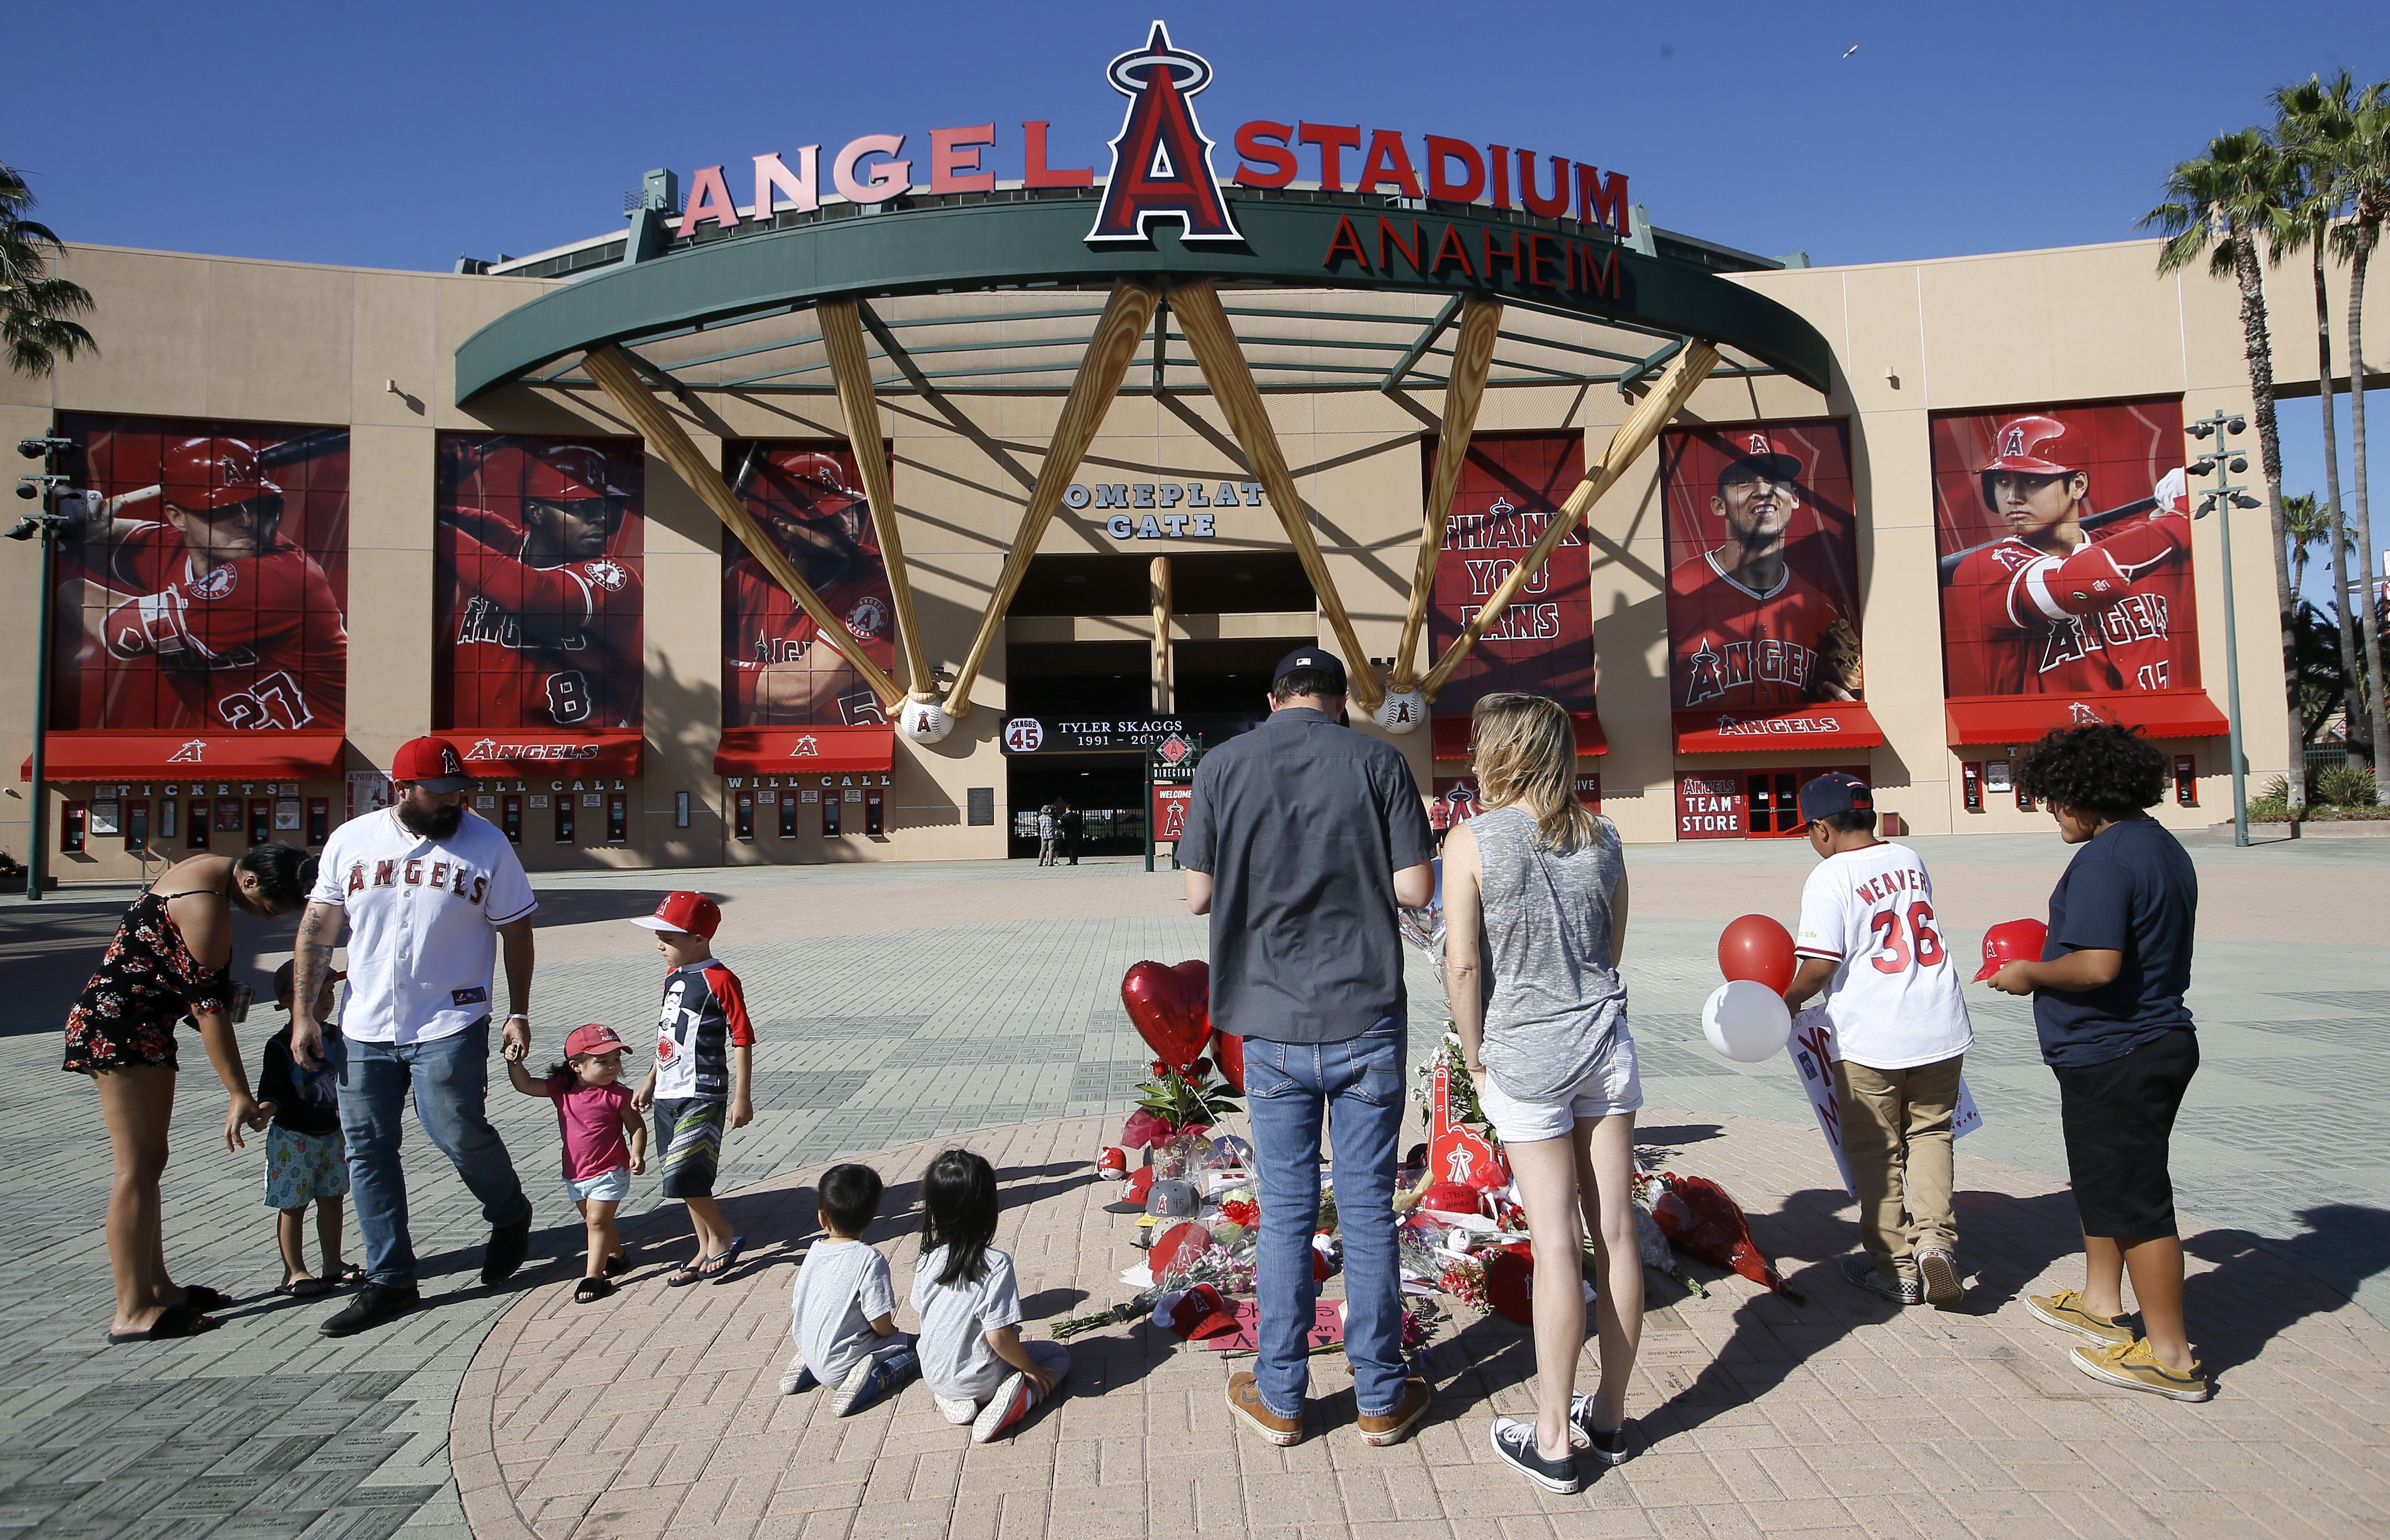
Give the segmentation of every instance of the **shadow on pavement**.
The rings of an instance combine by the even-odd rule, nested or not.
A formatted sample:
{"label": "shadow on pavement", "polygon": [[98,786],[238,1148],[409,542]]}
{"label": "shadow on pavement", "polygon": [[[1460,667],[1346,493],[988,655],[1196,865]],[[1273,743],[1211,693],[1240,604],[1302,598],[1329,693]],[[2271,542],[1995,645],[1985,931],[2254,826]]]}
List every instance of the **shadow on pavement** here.
{"label": "shadow on pavement", "polygon": [[2390,1212],[2361,1205],[2330,1204],[2303,1210],[2297,1217],[2308,1231],[2287,1241],[2263,1238],[2240,1230],[2212,1230],[2189,1238],[2187,1251],[2215,1264],[2212,1271],[2192,1274],[2185,1283],[2185,1312],[2191,1337],[2209,1373],[2219,1376],[2257,1357],[2268,1343],[2308,1315],[2335,1310],[2347,1302],[2358,1283],[2390,1266]]}

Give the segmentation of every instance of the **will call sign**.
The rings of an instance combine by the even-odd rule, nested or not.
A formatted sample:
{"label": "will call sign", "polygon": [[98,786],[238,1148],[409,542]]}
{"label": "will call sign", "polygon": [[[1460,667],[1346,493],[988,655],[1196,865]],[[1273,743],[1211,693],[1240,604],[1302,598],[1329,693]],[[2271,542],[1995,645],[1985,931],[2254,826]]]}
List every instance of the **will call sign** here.
{"label": "will call sign", "polygon": [[[1153,221],[1176,223],[1185,242],[1240,242],[1225,187],[1284,188],[1306,172],[1319,188],[1522,212],[1628,235],[1628,177],[1561,156],[1434,134],[1410,136],[1396,129],[1256,119],[1239,125],[1232,137],[1239,165],[1226,185],[1217,174],[1192,100],[1213,79],[1208,60],[1173,45],[1163,22],[1155,20],[1145,45],[1114,58],[1106,71],[1108,83],[1129,100],[1121,129],[1112,140],[1104,197],[1086,239],[1092,245],[1146,239]],[[930,130],[924,157],[906,155],[906,134],[864,134],[827,157],[828,189],[848,202],[876,206],[919,190],[932,195],[995,191],[997,176],[986,160],[1000,143],[993,122]],[[1490,279],[1497,264],[1508,264],[1519,283],[1592,288],[1593,250],[1546,234],[1540,244],[1484,242],[1474,251],[1456,232],[1381,222],[1378,231],[1341,230],[1327,261],[1369,263],[1371,238],[1383,263],[1400,250],[1414,269],[1438,274],[1456,269]],[[734,201],[724,163],[694,171],[677,234],[770,221],[777,212],[814,212],[824,195],[825,159],[817,143],[798,148],[793,168],[779,151],[752,156],[752,198],[744,210]],[[1021,124],[1022,186],[1032,188],[1093,187],[1094,168],[1051,165],[1047,120]]]}

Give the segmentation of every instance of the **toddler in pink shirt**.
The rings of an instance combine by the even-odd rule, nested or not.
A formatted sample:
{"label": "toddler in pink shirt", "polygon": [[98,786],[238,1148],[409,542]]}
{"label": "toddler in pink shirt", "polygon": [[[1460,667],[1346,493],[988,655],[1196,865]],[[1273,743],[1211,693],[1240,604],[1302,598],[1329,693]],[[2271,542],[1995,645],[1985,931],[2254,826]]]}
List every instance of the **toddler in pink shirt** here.
{"label": "toddler in pink shirt", "polygon": [[603,1299],[614,1291],[611,1277],[627,1266],[614,1215],[629,1191],[629,1175],[645,1172],[646,1123],[634,1108],[632,1089],[620,1083],[625,1045],[610,1028],[597,1023],[578,1027],[568,1036],[566,1060],[553,1067],[545,1081],[534,1081],[518,1059],[507,1059],[511,1084],[522,1094],[551,1098],[555,1103],[564,1147],[563,1174],[567,1190],[585,1218],[588,1238],[587,1267],[573,1297],[581,1303]]}

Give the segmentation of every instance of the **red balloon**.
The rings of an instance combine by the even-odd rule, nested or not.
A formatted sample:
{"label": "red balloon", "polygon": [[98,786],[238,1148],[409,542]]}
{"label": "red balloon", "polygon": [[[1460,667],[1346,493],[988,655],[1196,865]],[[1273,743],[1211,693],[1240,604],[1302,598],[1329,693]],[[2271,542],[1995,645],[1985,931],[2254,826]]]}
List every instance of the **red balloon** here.
{"label": "red balloon", "polygon": [[1184,1072],[1201,1055],[1212,1032],[1208,1010],[1209,979],[1208,963],[1192,959],[1171,968],[1153,961],[1141,961],[1126,970],[1122,984],[1123,1006],[1144,1041],[1171,1070]]}
{"label": "red balloon", "polygon": [[1212,1052],[1217,1067],[1229,1090],[1240,1095],[1244,1093],[1244,1069],[1243,1038],[1216,1029],[1212,1043]]}
{"label": "red balloon", "polygon": [[1753,914],[1737,918],[1723,931],[1718,945],[1718,961],[1727,981],[1747,980],[1759,982],[1780,995],[1791,986],[1798,968],[1792,936],[1780,922],[1767,916]]}

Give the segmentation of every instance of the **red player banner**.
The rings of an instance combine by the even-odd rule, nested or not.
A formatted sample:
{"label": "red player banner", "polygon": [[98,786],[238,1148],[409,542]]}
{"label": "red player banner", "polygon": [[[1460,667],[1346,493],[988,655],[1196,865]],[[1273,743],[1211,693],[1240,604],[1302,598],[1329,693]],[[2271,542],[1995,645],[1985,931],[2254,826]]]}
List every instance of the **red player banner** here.
{"label": "red player banner", "polygon": [[[349,448],[348,430],[66,414],[58,430],[75,445],[63,458],[84,518],[82,539],[60,545],[50,729],[173,734],[186,763],[231,764],[217,735],[248,732],[323,735],[334,764],[345,717]],[[72,755],[54,750],[53,774]]]}
{"label": "red player banner", "polygon": [[[873,662],[887,671],[895,667],[894,606],[876,529],[852,450],[843,441],[731,443],[726,446],[726,472],[734,490]],[[836,648],[820,644],[818,628],[759,561],[734,538],[725,538],[723,571],[724,726],[732,729],[884,725],[888,721],[878,697]]]}
{"label": "red player banner", "polygon": [[433,724],[458,738],[469,768],[487,776],[546,773],[636,774],[643,719],[643,452],[636,440],[444,433],[437,440]]}
{"label": "red player banner", "polygon": [[[1969,729],[1979,716],[2007,740],[2082,720],[2164,721],[2166,737],[2225,731],[2224,722],[2201,694],[2180,401],[2173,398],[2078,406],[2026,406],[1995,413],[1934,413],[1930,423],[1948,712],[1955,743],[1984,740]],[[2016,697],[2037,702],[2029,721],[2018,717]]]}
{"label": "red player banner", "polygon": [[1757,749],[1867,746],[1883,741],[1865,706],[1853,492],[1846,423],[1826,420],[1676,430],[1664,434],[1662,478],[1669,568],[1666,611],[1670,640],[1669,688],[1679,752],[1743,752]]}
{"label": "red player banner", "polygon": [[[1442,829],[1471,820],[1483,810],[1482,794],[1474,776],[1437,776],[1433,780],[1432,825]],[[1600,813],[1601,779],[1599,772],[1580,773],[1574,779],[1576,800],[1594,812]]]}
{"label": "red player banner", "polygon": [[[1473,436],[1446,522],[1432,589],[1429,615],[1430,657],[1441,656],[1534,545],[1583,474],[1583,439],[1580,433]],[[1600,752],[1603,747],[1597,720],[1589,558],[1580,534],[1572,533],[1457,668],[1433,702],[1434,718],[1451,729],[1435,735],[1439,757],[1465,757],[1466,724],[1474,703],[1487,694],[1515,689],[1551,697],[1576,718],[1580,753]],[[1422,443],[1422,482],[1432,477],[1437,442],[1432,435]]]}
{"label": "red player banner", "polygon": [[1192,785],[1156,784],[1151,789],[1152,840],[1175,841],[1182,839],[1187,814],[1191,803]]}

